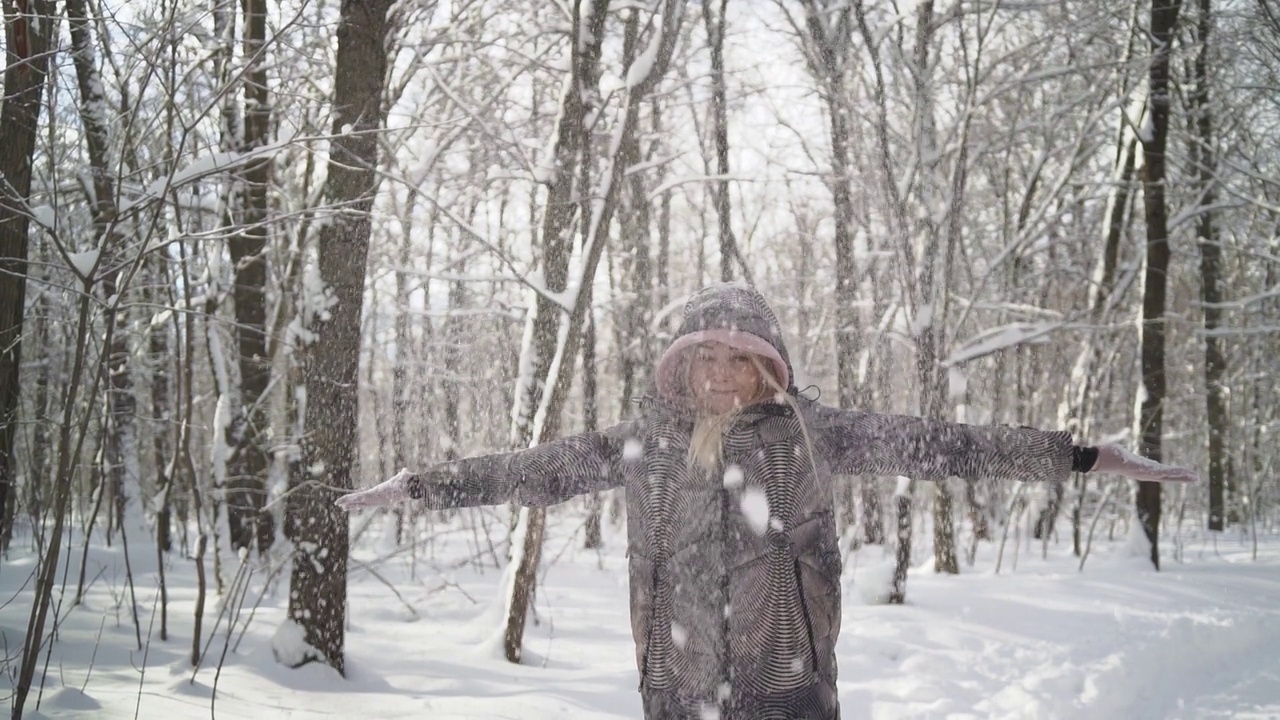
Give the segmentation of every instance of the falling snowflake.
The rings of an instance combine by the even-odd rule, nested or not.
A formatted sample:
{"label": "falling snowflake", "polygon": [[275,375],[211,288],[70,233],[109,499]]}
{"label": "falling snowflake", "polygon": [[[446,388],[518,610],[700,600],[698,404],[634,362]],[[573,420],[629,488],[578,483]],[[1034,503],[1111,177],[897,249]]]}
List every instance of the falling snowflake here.
{"label": "falling snowflake", "polygon": [[678,623],[673,622],[671,625],[671,637],[673,642],[677,647],[682,648],[686,645],[688,638],[686,630]]}
{"label": "falling snowflake", "polygon": [[725,470],[723,478],[723,487],[731,489],[739,488],[744,484],[745,476],[740,466],[731,463]]}
{"label": "falling snowflake", "polygon": [[743,493],[740,503],[740,508],[743,515],[754,532],[760,535],[766,534],[769,524],[769,506],[767,498],[762,489],[753,487],[748,489]]}

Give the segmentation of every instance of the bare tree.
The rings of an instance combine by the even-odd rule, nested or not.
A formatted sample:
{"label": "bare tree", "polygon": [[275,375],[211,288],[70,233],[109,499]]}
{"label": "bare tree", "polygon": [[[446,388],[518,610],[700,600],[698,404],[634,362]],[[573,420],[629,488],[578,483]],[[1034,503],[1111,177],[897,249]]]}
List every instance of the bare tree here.
{"label": "bare tree", "polygon": [[[640,170],[641,164],[653,162],[662,146],[661,132],[655,131],[630,133],[621,140],[620,160],[628,169],[626,184],[622,189],[618,209],[618,244],[608,257],[618,268],[609,274],[613,282],[614,310],[612,314],[615,347],[618,354],[620,392],[618,400],[621,414],[626,416],[633,411],[634,401],[651,382],[650,374],[656,358],[656,334],[653,327],[654,308],[665,285],[654,286],[655,261],[665,262],[665,250],[668,239],[659,225],[660,248],[653,248],[654,210],[649,192],[650,183],[646,173]],[[640,36],[640,14],[631,12],[627,18],[623,34],[623,57],[635,57]],[[587,527],[598,526],[603,508],[601,498],[593,497],[589,506],[591,514]],[[649,121],[654,128],[660,127],[661,104],[656,94],[649,104]],[[660,184],[668,163],[660,162],[656,168],[656,183]],[[611,514],[615,519],[620,515],[620,500],[615,494]],[[663,204],[669,207],[670,193],[663,193]],[[648,138],[647,151],[642,150],[641,136]]]}
{"label": "bare tree", "polygon": [[[148,323],[146,360],[144,364],[151,379],[151,403],[152,459],[156,481],[154,535],[159,582],[161,623],[160,634],[162,640],[167,639],[167,609],[168,590],[165,577],[164,554],[172,549],[173,524],[171,511],[176,464],[172,446],[173,415],[172,410],[171,353],[169,323]],[[173,287],[165,278],[164,259],[156,253],[146,263],[150,282],[144,290],[154,308],[174,305],[170,298],[162,297],[163,289]]]}
{"label": "bare tree", "polygon": [[[53,2],[6,0],[3,5],[6,34],[6,61],[0,127],[7,128],[0,146],[0,245],[0,345],[0,511],[5,525],[0,530],[0,548],[7,549],[12,533],[12,503],[16,503],[17,462],[14,454],[19,398],[19,376],[31,214],[28,202],[31,190],[33,161],[43,93],[56,17]],[[13,718],[20,719],[34,674],[43,635],[58,551],[52,549],[43,563],[24,644],[22,661],[13,699]],[[55,482],[55,524],[60,523],[66,503],[56,503],[69,495],[70,483]],[[87,297],[81,303],[87,313]],[[70,442],[60,444],[63,451]]]}
{"label": "bare tree", "polygon": [[[883,185],[896,242],[897,273],[904,300],[910,309],[918,410],[922,416],[943,419],[945,398],[940,370],[947,302],[946,288],[957,233],[943,223],[958,211],[959,189],[963,187],[965,152],[962,138],[951,181],[947,183],[935,125],[933,76],[935,33],[939,25],[931,0],[916,5],[915,33],[909,62],[911,122],[910,166],[916,177],[901,195],[887,138],[889,130],[883,87],[881,62],[861,4],[855,5],[856,17],[877,74],[878,113],[877,128]],[[951,494],[941,478],[934,478],[934,539],[935,569],[940,572],[958,573],[958,558],[955,552]],[[904,491],[897,494],[898,534],[897,565],[891,602],[898,603],[905,601],[905,580],[910,557],[911,534],[910,505],[915,483],[907,481]]]}
{"label": "bare tree", "polygon": [[[904,259],[900,251],[909,250],[909,235],[913,230],[905,199],[898,183],[891,140],[893,133],[889,118],[889,104],[886,62],[876,33],[872,28],[867,5],[859,0],[853,3],[856,25],[871,67],[874,114],[871,121],[875,139],[873,153],[887,233],[894,237],[898,250],[899,274],[914,271],[909,252]],[[912,532],[912,481],[900,482],[894,497],[895,531],[895,569],[888,602],[898,604],[905,602],[906,582],[911,556]],[[922,5],[917,10],[919,17],[927,20],[932,13],[932,5]],[[927,369],[931,361],[921,360],[922,348],[917,347],[917,369]],[[900,34],[897,45],[902,43]]]}
{"label": "bare tree", "polygon": [[724,48],[727,0],[710,0],[701,3],[711,61],[711,101],[712,129],[717,177],[713,187],[714,203],[717,215],[720,258],[720,281],[727,282],[734,278],[733,265],[736,258],[744,275],[750,277],[749,269],[738,253],[737,242],[731,226],[731,206],[728,175],[730,171],[727,111],[727,94],[724,61]]}
{"label": "bare tree", "polygon": [[[588,311],[582,344],[582,353],[583,432],[592,432],[598,430],[599,420],[599,411],[597,397],[598,369],[596,359],[597,334],[594,314]],[[584,527],[584,549],[598,549],[602,544],[601,532],[602,499],[600,493],[594,491],[587,499],[587,516]]]}
{"label": "bare tree", "polygon": [[[262,510],[266,504],[266,475],[268,464],[265,442],[267,390],[271,379],[270,357],[267,352],[267,312],[266,301],[268,225],[268,199],[272,162],[270,157],[256,157],[247,163],[238,178],[236,199],[239,209],[236,228],[228,242],[232,264],[235,331],[240,384],[227,390],[237,395],[232,404],[236,414],[228,423],[227,516],[230,540],[234,548],[256,547],[260,553],[269,550],[274,538],[273,515]],[[271,111],[266,66],[266,0],[243,0],[244,28],[244,118],[242,146],[233,149],[250,153],[268,144]],[[231,141],[240,145],[238,137]]]}
{"label": "bare tree", "polygon": [[[1094,260],[1097,282],[1089,285],[1088,318],[1096,328],[1084,341],[1069,374],[1066,392],[1057,414],[1060,425],[1088,438],[1093,428],[1092,416],[1099,404],[1096,399],[1102,388],[1101,376],[1109,373],[1109,365],[1103,361],[1105,354],[1104,345],[1095,337],[1118,306],[1121,287],[1119,275],[1121,253],[1133,203],[1138,136],[1131,124],[1137,119],[1121,116],[1115,132],[1114,151],[1101,226],[1102,240],[1101,254]],[[1129,15],[1124,56],[1117,68],[1118,83],[1115,92],[1119,98],[1127,99],[1133,91],[1135,80],[1129,70],[1134,55],[1140,14],[1135,3]],[[1033,527],[1033,538],[1047,540],[1053,531],[1065,492],[1062,483],[1053,483],[1049,489],[1049,499]],[[1079,475],[1074,484],[1075,499],[1071,516],[1073,552],[1079,557],[1082,552],[1081,526],[1087,478]],[[1129,112],[1122,102],[1121,112]]]}
{"label": "bare tree", "polygon": [[[871,391],[870,372],[859,373],[860,358],[873,362],[863,345],[862,321],[857,310],[857,299],[862,277],[856,258],[854,240],[853,168],[850,159],[852,140],[849,81],[852,52],[853,9],[851,3],[831,3],[824,0],[805,0],[803,23],[788,17],[795,33],[801,38],[807,67],[817,83],[827,112],[831,165],[823,180],[832,196],[833,238],[836,262],[835,270],[837,391],[839,406],[847,408],[864,407],[869,404]],[[870,544],[884,544],[883,514],[879,489],[874,478],[863,478],[860,483],[863,514],[863,539]]]}
{"label": "bare tree", "polygon": [[377,185],[378,133],[383,126],[382,97],[387,69],[387,42],[396,25],[389,13],[394,0],[344,0],[339,21],[330,163],[324,196],[334,208],[334,218],[321,228],[318,241],[318,265],[324,296],[305,298],[304,316],[324,342],[323,349],[313,346],[304,355],[303,380],[305,387],[303,459],[293,467],[286,511],[286,530],[294,551],[287,622],[297,631],[279,633],[274,647],[278,661],[294,667],[314,661],[324,662],[345,674],[344,631],[348,549],[348,518],[332,502],[335,491],[349,490],[356,459],[356,407],[361,318],[371,223],[369,211]]}
{"label": "bare tree", "polygon": [[14,454],[20,395],[19,379],[31,217],[28,201],[31,191],[33,162],[52,37],[56,24],[55,4],[46,0],[4,0],[2,8],[6,34],[2,102],[0,106],[0,127],[5,128],[0,145],[0,306],[0,484],[0,551],[6,549],[12,536],[13,505],[16,501],[17,462]]}
{"label": "bare tree", "polygon": [[[564,82],[555,140],[548,163],[551,169],[541,224],[542,274],[546,289],[561,294],[568,288],[569,257],[572,250],[572,224],[578,208],[571,195],[579,172],[590,169],[581,156],[590,144],[586,116],[599,108],[599,62],[609,4],[609,0],[576,0],[571,7],[570,71]],[[542,428],[535,427],[535,417],[554,387],[553,363],[558,352],[562,352],[562,362],[570,366],[578,348],[560,341],[563,308],[546,294],[537,294],[520,365],[529,368],[517,387],[517,406],[513,416],[513,446],[524,447],[556,437],[560,420],[558,405],[545,415]],[[535,585],[545,523],[545,508],[528,508],[519,510],[513,547],[519,550],[507,612],[503,646],[507,661],[520,663],[525,622]],[[584,187],[578,191],[585,197],[588,193]],[[584,275],[587,285],[592,276]]]}
{"label": "bare tree", "polygon": [[[532,343],[544,342],[553,351],[545,383],[549,390],[534,414],[523,408],[529,419],[541,418],[541,425],[525,424],[538,444],[557,437],[561,413],[567,397],[573,363],[589,309],[590,288],[612,221],[627,171],[621,152],[624,138],[637,131],[640,105],[666,72],[683,16],[682,5],[675,0],[665,0],[657,11],[650,14],[652,29],[646,54],[650,64],[637,68],[637,58],[624,58],[624,75],[627,79],[627,89],[609,145],[610,153],[604,157],[600,182],[589,193],[591,213],[581,218],[583,265],[563,336],[553,344],[534,333]],[[525,619],[540,553],[546,511],[525,509],[520,512],[515,545],[521,549],[519,563],[515,570],[504,636],[504,651],[509,662],[519,662]],[[566,91],[585,88],[573,76],[585,71],[598,81],[598,59],[588,60],[585,54],[574,62],[585,61],[584,69],[573,69]],[[599,3],[586,18],[603,21],[608,0],[595,0]],[[574,8],[573,44],[578,47],[581,30],[579,8]],[[580,158],[573,166],[585,174],[591,165]],[[565,97],[563,118],[577,101]],[[584,135],[579,135],[578,153],[586,152]],[[585,133],[584,116],[578,115],[578,133]],[[559,138],[574,130],[561,127]],[[546,212],[555,212],[555,205],[548,204]],[[598,33],[591,37],[603,35],[602,24]],[[632,7],[631,12],[641,12],[640,8]],[[593,83],[584,89],[595,89]]]}
{"label": "bare tree", "polygon": [[1228,375],[1226,339],[1216,333],[1222,325],[1223,274],[1222,255],[1213,206],[1217,197],[1217,165],[1215,148],[1214,113],[1211,98],[1210,60],[1214,46],[1211,36],[1213,21],[1211,0],[1198,0],[1195,30],[1196,49],[1193,84],[1189,107],[1192,126],[1190,154],[1201,207],[1196,217],[1196,233],[1200,255],[1201,289],[1204,336],[1204,373],[1208,450],[1209,509],[1207,525],[1209,530],[1220,531],[1224,529],[1229,463],[1227,441],[1230,423],[1225,383]]}
{"label": "bare tree", "polygon": [[[1143,453],[1154,460],[1161,461],[1166,393],[1166,298],[1170,257],[1168,238],[1168,216],[1166,202],[1166,152],[1169,134],[1170,98],[1170,57],[1182,0],[1152,0],[1150,19],[1150,43],[1151,53],[1148,84],[1148,131],[1141,136],[1144,150],[1144,205],[1147,228],[1142,314],[1141,373],[1143,389],[1139,419],[1139,428]],[[1159,568],[1159,530],[1161,515],[1161,486],[1157,483],[1139,483],[1136,501],[1137,515],[1150,546],[1150,557],[1154,567]]]}
{"label": "bare tree", "polygon": [[[132,270],[123,255],[123,238],[119,229],[115,179],[118,159],[114,157],[103,84],[97,65],[95,44],[84,0],[70,0],[66,6],[72,45],[72,54],[80,95],[80,114],[92,178],[90,205],[96,247],[105,252],[101,287],[106,306],[105,322],[113,327],[112,344],[104,360],[103,371],[108,378],[106,460],[113,513],[109,516],[123,533],[127,492],[137,493],[139,455],[135,417],[136,412],[126,311],[122,297]],[[133,486],[126,489],[126,480]]]}

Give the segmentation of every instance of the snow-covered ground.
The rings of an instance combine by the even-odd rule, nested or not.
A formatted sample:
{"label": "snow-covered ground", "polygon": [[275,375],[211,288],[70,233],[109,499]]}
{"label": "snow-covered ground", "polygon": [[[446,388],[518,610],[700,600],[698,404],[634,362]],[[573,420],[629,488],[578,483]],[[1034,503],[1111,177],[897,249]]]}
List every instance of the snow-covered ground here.
{"label": "snow-covered ground", "polygon": [[[603,552],[580,550],[579,519],[568,514],[554,522],[543,556],[550,565],[537,598],[537,625],[526,634],[526,665],[513,666],[500,659],[497,639],[501,608],[493,602],[501,573],[495,567],[450,569],[476,549],[470,531],[436,538],[430,558],[392,551],[376,537],[381,519],[358,545],[350,581],[346,679],[320,665],[288,670],[273,661],[270,639],[284,616],[287,576],[263,593],[263,570],[253,575],[245,606],[220,670],[225,635],[221,628],[201,669],[193,674],[189,659],[195,582],[192,561],[174,557],[168,566],[170,638],[162,642],[151,613],[156,592],[153,549],[130,545],[146,652],[137,651],[120,546],[92,548],[88,576],[96,579],[83,606],[67,610],[51,656],[38,711],[33,689],[26,717],[257,718],[638,718],[640,707],[627,612],[626,563],[621,535],[610,530]],[[1263,542],[1254,561],[1250,543],[1226,537],[1184,544],[1180,563],[1167,548],[1164,572],[1154,573],[1120,541],[1095,549],[1082,574],[1065,544],[1051,545],[1045,560],[1038,544],[1006,549],[1000,574],[994,574],[996,548],[980,549],[977,564],[956,578],[935,575],[925,566],[911,575],[907,606],[871,604],[886,571],[883,559],[864,550],[847,558],[843,630],[838,647],[843,718],[1280,718],[1280,540]],[[0,628],[6,665],[0,693],[9,696],[30,604],[33,560],[20,541],[0,568]],[[205,617],[206,634],[222,604],[211,600]],[[261,601],[241,641],[240,632],[261,595]],[[72,584],[80,552],[73,555]]]}

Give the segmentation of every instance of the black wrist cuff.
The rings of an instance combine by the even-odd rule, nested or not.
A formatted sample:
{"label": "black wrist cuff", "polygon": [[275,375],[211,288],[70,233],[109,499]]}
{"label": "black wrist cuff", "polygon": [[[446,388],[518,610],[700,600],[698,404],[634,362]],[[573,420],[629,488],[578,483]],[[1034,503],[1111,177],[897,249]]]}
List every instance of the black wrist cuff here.
{"label": "black wrist cuff", "polygon": [[1081,473],[1088,472],[1093,468],[1096,463],[1098,456],[1098,448],[1089,446],[1073,446],[1072,471]]}
{"label": "black wrist cuff", "polygon": [[406,479],[405,487],[408,495],[412,499],[419,500],[424,498],[427,494],[425,485],[416,474]]}

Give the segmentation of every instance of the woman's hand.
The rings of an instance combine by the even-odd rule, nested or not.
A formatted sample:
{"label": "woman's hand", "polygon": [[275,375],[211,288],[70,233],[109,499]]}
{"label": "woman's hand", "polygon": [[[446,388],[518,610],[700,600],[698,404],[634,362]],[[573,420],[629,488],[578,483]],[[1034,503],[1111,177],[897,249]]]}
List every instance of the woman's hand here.
{"label": "woman's hand", "polygon": [[417,476],[406,469],[402,470],[389,480],[362,491],[356,491],[336,499],[335,504],[344,510],[348,512],[358,509],[390,506],[413,499],[410,493],[410,486],[417,483]]}
{"label": "woman's hand", "polygon": [[1133,454],[1124,448],[1116,445],[1102,445],[1097,447],[1098,456],[1090,472],[1097,473],[1115,473],[1138,481],[1155,482],[1196,482],[1200,480],[1198,474],[1193,470],[1165,464]]}

